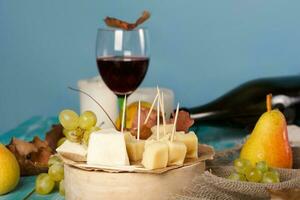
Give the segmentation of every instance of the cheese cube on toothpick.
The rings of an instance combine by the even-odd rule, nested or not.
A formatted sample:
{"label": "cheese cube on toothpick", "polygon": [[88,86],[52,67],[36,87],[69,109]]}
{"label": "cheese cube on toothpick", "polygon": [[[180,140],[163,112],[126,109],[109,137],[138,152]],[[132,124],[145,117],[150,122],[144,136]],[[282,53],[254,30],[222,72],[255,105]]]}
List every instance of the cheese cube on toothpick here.
{"label": "cheese cube on toothpick", "polygon": [[87,164],[95,165],[116,166],[124,166],[129,165],[129,161],[125,142],[124,134],[114,129],[104,129],[99,131],[91,133],[88,147],[87,158]]}
{"label": "cheese cube on toothpick", "polygon": [[168,145],[164,142],[156,141],[146,146],[143,154],[142,165],[147,169],[157,169],[166,167],[168,163]]}
{"label": "cheese cube on toothpick", "polygon": [[129,139],[126,140],[126,147],[129,158],[130,161],[134,162],[142,160],[142,156],[143,156],[145,142],[144,140],[140,140],[140,120],[141,104],[139,100],[138,109],[138,126],[137,135],[137,139],[133,138],[135,137],[125,136]]}
{"label": "cheese cube on toothpick", "polygon": [[145,141],[143,140],[136,140],[134,137],[134,140],[129,141],[131,142],[126,143],[126,147],[130,162],[136,162],[142,160],[143,155],[144,151]]}
{"label": "cheese cube on toothpick", "polygon": [[[160,133],[159,134],[160,138],[159,138],[160,140],[164,138],[170,138],[173,128],[173,124],[167,124],[163,127],[165,127],[165,130],[164,129],[160,129]],[[152,135],[146,140],[150,140],[155,139],[155,138],[157,134],[157,126],[153,126],[151,129]],[[166,133],[164,136],[164,130]]]}
{"label": "cheese cube on toothpick", "polygon": [[183,142],[173,141],[174,142],[168,141],[168,164],[167,164],[168,166],[177,165],[182,165],[184,162],[187,150],[187,149],[186,145]]}
{"label": "cheese cube on toothpick", "polygon": [[187,149],[186,158],[198,158],[198,139],[195,133],[194,132],[190,132],[186,134],[187,133],[181,132],[176,132],[174,136],[174,140],[179,142],[183,142],[186,145]]}
{"label": "cheese cube on toothpick", "polygon": [[171,136],[171,141],[168,141],[168,166],[175,165],[181,165],[185,162],[184,161],[186,155],[187,149],[186,145],[182,142],[176,141],[174,141],[174,135],[176,131],[176,126],[178,117],[179,107],[179,102],[177,105],[174,122],[172,129]]}
{"label": "cheese cube on toothpick", "polygon": [[126,131],[124,133],[123,131],[125,142],[126,144],[130,142],[136,138],[130,133],[132,132]]}
{"label": "cheese cube on toothpick", "polygon": [[160,102],[159,104],[160,99],[158,97],[157,108],[157,119],[156,136],[156,140],[149,141],[147,145],[145,145],[145,149],[143,154],[142,163],[143,166],[148,169],[157,169],[166,167],[168,163],[168,146],[165,142],[159,141],[160,135],[160,130],[159,123],[160,125],[159,116],[159,112]]}

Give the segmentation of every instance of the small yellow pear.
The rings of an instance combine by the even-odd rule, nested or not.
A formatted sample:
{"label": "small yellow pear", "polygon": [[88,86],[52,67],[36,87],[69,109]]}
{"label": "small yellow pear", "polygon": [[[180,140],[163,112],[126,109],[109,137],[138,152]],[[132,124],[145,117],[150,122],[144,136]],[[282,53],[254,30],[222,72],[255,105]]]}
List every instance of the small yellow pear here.
{"label": "small yellow pear", "polygon": [[285,118],[283,114],[277,109],[271,111],[271,95],[267,95],[267,111],[261,116],[256,124],[254,129],[241,150],[240,157],[246,159],[250,160],[253,165],[260,161],[266,161],[269,166],[273,167],[288,168],[292,168],[293,161],[291,148],[289,144],[287,132],[287,126]]}
{"label": "small yellow pear", "polygon": [[7,193],[13,190],[17,185],[19,181],[20,177],[20,168],[18,163],[15,157],[5,146],[0,143],[0,195],[6,194]]}

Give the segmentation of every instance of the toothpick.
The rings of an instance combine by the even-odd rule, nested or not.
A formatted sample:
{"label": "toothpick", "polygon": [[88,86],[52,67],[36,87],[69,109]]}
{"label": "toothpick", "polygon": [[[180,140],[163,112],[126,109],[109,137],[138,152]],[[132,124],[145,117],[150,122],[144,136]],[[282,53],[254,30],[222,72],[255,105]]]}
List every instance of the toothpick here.
{"label": "toothpick", "polygon": [[141,139],[140,138],[140,122],[141,108],[141,102],[139,99],[138,106],[138,123],[137,136],[137,140]]}
{"label": "toothpick", "polygon": [[177,105],[175,116],[173,127],[172,131],[171,142],[173,142],[174,138],[174,133],[175,135],[177,121],[179,109],[179,102]]}
{"label": "toothpick", "polygon": [[159,130],[160,126],[159,128],[160,120],[160,104],[159,106],[160,102],[159,104],[160,100],[161,99],[158,99],[157,106],[157,141],[159,141]]}
{"label": "toothpick", "polygon": [[158,86],[157,87],[157,91],[160,104],[161,112],[162,112],[163,124],[163,130],[165,136],[166,134],[165,124],[166,125],[164,110],[164,99],[163,101],[164,96],[163,95],[163,91],[161,96],[160,94],[160,90]]}
{"label": "toothpick", "polygon": [[125,115],[126,111],[126,95],[125,95],[123,103],[122,118],[121,129],[122,134],[124,130]]}
{"label": "toothpick", "polygon": [[146,124],[150,117],[152,111],[154,107],[156,100],[157,102],[158,95],[159,94],[157,94],[151,106],[147,116],[144,122],[144,124]]}
{"label": "toothpick", "polygon": [[166,135],[166,126],[165,128],[166,124],[165,114],[164,103],[164,94],[162,91],[161,99],[160,103],[161,102],[162,115],[163,121],[163,125],[164,135]]}

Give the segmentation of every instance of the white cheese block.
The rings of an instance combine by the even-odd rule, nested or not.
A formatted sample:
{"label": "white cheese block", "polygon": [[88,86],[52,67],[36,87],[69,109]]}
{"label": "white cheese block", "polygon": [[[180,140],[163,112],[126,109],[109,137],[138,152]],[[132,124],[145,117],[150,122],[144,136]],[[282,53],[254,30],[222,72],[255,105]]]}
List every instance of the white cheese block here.
{"label": "white cheese block", "polygon": [[186,155],[187,149],[186,145],[182,142],[176,141],[172,141],[174,142],[169,141],[168,143],[167,141],[168,147],[168,166],[177,165],[181,165],[185,162],[184,161]]}
{"label": "white cheese block", "polygon": [[124,134],[115,130],[116,129],[104,129],[99,131],[91,133],[88,147],[87,160],[87,164],[94,165],[118,166],[124,166],[129,165],[129,161],[126,149]]}
{"label": "white cheese block", "polygon": [[187,149],[186,158],[198,158],[198,139],[195,133],[194,132],[190,132],[186,134],[183,132],[176,132],[174,136],[174,140],[177,141],[182,142],[186,145]]}
{"label": "white cheese block", "polygon": [[87,150],[84,146],[79,143],[75,143],[68,140],[66,140],[63,144],[59,146],[56,150],[58,153],[67,158],[74,161],[86,161]]}
{"label": "white cheese block", "polygon": [[134,139],[126,143],[126,147],[129,158],[130,161],[134,162],[142,160],[144,149],[145,141],[143,140],[138,140]]}
{"label": "white cheese block", "polygon": [[168,162],[168,145],[164,142],[158,141],[154,141],[156,142],[152,142],[146,146],[145,147],[144,154],[143,152],[142,165],[147,169],[157,169],[166,167]]}

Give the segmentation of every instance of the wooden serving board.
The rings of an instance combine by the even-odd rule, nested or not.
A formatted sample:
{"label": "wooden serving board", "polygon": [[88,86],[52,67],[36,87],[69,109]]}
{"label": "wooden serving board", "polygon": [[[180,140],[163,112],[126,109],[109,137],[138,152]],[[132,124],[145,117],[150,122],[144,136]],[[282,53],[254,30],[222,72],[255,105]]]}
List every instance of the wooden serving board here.
{"label": "wooden serving board", "polygon": [[149,170],[137,165],[137,166],[134,165],[116,168],[109,168],[102,166],[90,166],[79,163],[65,161],[65,182],[66,198],[72,200],[80,199],[81,200],[105,199],[118,200],[137,200],[141,199],[141,191],[145,200],[158,199],[167,199],[170,193],[179,193],[184,188],[189,186],[194,178],[205,171],[205,160],[212,159],[215,153],[212,147],[207,145],[199,144],[198,152],[199,158],[195,159],[186,160],[183,166],[174,166],[153,170]]}
{"label": "wooden serving board", "polygon": [[162,174],[136,173],[127,172],[125,173],[112,173],[100,171],[87,171],[67,165],[65,165],[65,181],[66,199],[73,200],[79,199],[82,200],[96,200],[100,199],[121,200],[149,200],[158,199],[162,200],[167,198],[170,194],[175,192],[177,193],[185,187],[188,187],[194,177],[204,172],[205,168],[205,162],[202,162],[168,171]]}

